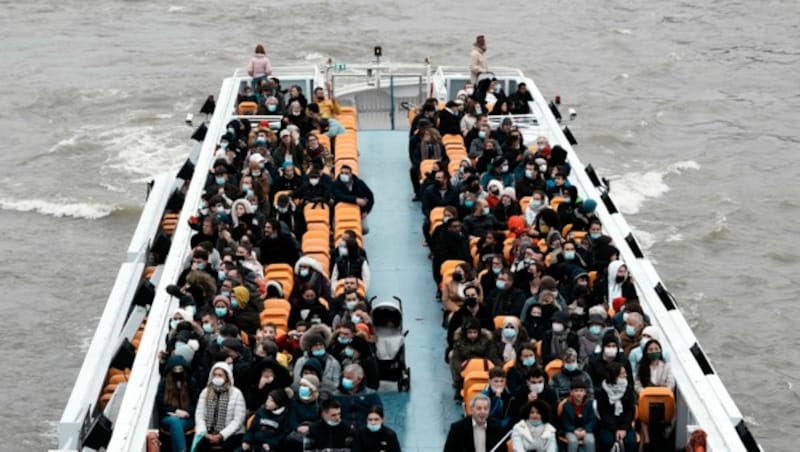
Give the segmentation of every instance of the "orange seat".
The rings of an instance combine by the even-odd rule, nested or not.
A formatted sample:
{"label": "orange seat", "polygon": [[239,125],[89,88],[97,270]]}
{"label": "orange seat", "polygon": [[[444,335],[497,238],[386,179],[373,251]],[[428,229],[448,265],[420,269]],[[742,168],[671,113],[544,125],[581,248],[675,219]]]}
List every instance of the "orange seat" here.
{"label": "orange seat", "polygon": [[304,217],[307,223],[321,223],[330,226],[330,209],[328,205],[324,203],[309,203],[304,206]]}
{"label": "orange seat", "polygon": [[307,232],[314,232],[318,234],[323,234],[327,237],[330,237],[330,226],[327,224],[315,222],[310,222],[312,223],[307,223],[306,228],[307,226]]}
{"label": "orange seat", "polygon": [[506,262],[511,262],[513,258],[512,254],[515,238],[513,237],[509,237],[504,240],[503,253],[504,259],[505,257]]}
{"label": "orange seat", "polygon": [[493,319],[495,330],[501,330],[504,326],[504,321],[506,317],[514,317],[516,325],[519,327],[521,326],[521,321],[518,317],[512,316],[495,316]]}
{"label": "orange seat", "polygon": [[303,239],[301,249],[305,255],[312,254],[323,254],[326,258],[330,259],[330,248],[327,238],[326,240],[310,239]]}
{"label": "orange seat", "polygon": [[651,407],[655,405],[663,405],[664,409],[664,417],[663,421],[670,425],[675,414],[675,397],[673,391],[666,387],[647,387],[642,389],[639,395],[638,410],[638,419],[644,424],[649,424],[651,420]]}
{"label": "orange seat", "polygon": [[464,140],[462,135],[458,134],[444,134],[442,137],[442,143],[445,145],[452,143],[457,144],[464,145]]}
{"label": "orange seat", "polygon": [[277,202],[277,200],[281,195],[285,195],[289,197],[290,199],[292,196],[292,190],[281,190],[283,191],[279,191],[274,194],[274,198]]}
{"label": "orange seat", "polygon": [[283,288],[284,297],[288,298],[293,288],[294,280],[294,272],[292,267],[287,264],[280,263],[278,264],[271,264],[266,266],[264,280],[269,281],[273,280],[280,282]]}
{"label": "orange seat", "polygon": [[420,179],[421,183],[425,178],[427,173],[429,173],[432,169],[439,161],[432,159],[427,159],[421,161],[419,165]]}
{"label": "orange seat", "polygon": [[462,393],[462,396],[465,402],[464,405],[465,415],[470,417],[471,413],[471,404],[470,402],[473,397],[483,391],[488,383],[488,379],[485,383],[477,383],[465,388]]}
{"label": "orange seat", "polygon": [[545,372],[547,373],[549,381],[552,380],[553,376],[559,373],[563,367],[563,361],[560,359],[554,359],[548,363],[545,367]]}
{"label": "orange seat", "polygon": [[324,253],[315,251],[315,252],[304,253],[304,256],[310,257],[318,261],[322,267],[323,272],[326,276],[330,275],[329,267],[330,259],[329,255]]}
{"label": "orange seat", "polygon": [[567,224],[562,227],[562,231],[561,233],[562,237],[566,238],[573,227],[573,224]]}
{"label": "orange seat", "polygon": [[171,236],[174,232],[178,224],[179,214],[172,213],[168,213],[163,216],[161,226],[164,232],[167,236]]}
{"label": "orange seat", "polygon": [[559,206],[562,201],[563,203],[564,198],[560,196],[556,196],[552,198],[550,202],[550,206],[553,210],[557,211]]}
{"label": "orange seat", "polygon": [[238,115],[255,115],[258,110],[258,106],[256,102],[245,101],[247,102],[241,102],[238,106],[238,110],[237,108]]}
{"label": "orange seat", "polygon": [[598,276],[598,272],[595,270],[596,271],[591,271],[588,273],[589,287],[589,288],[593,288]]}
{"label": "orange seat", "polygon": [[334,220],[347,217],[348,218],[361,218],[361,211],[360,207],[356,204],[343,202],[338,202],[334,207]]}
{"label": "orange seat", "polygon": [[442,283],[443,285],[451,279],[453,273],[458,265],[462,264],[467,262],[461,260],[450,259],[452,260],[447,260],[441,264],[440,268],[440,272],[442,277]]}
{"label": "orange seat", "polygon": [[462,366],[460,372],[462,378],[467,378],[466,377],[470,372],[479,371],[486,372],[488,376],[488,371],[495,366],[493,362],[487,359],[473,358],[462,363]]}
{"label": "orange seat", "polygon": [[[334,288],[334,293],[336,297],[340,296],[344,294],[344,279],[338,279]],[[366,298],[366,285],[362,280],[358,280],[358,286],[356,290],[357,294],[362,298]]]}
{"label": "orange seat", "polygon": [[520,199],[519,202],[522,213],[526,212],[526,210],[532,199],[532,197],[530,196],[525,196]]}

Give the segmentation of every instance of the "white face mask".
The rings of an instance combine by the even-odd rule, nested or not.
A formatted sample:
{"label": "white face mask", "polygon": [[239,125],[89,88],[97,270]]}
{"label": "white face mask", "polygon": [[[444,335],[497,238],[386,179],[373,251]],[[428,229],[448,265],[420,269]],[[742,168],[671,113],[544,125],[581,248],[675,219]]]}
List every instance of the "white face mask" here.
{"label": "white face mask", "polygon": [[603,351],[603,355],[608,358],[615,358],[618,352],[616,347],[605,347]]}
{"label": "white face mask", "polygon": [[225,382],[225,379],[222,377],[220,377],[216,376],[218,377],[213,377],[211,381],[214,386],[219,387],[223,386]]}
{"label": "white face mask", "polygon": [[538,383],[534,384],[528,384],[529,391],[534,393],[539,394],[543,391],[544,387],[544,383]]}
{"label": "white face mask", "polygon": [[319,183],[320,179],[316,178],[311,178],[310,177],[309,182],[311,186],[315,186]]}

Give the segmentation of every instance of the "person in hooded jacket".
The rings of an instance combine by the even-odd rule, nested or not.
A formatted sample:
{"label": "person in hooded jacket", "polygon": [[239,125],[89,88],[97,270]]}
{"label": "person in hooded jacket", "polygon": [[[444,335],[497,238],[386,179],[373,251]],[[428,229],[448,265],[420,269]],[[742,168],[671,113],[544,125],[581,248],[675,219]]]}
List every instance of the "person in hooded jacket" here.
{"label": "person in hooded jacket", "polygon": [[231,306],[233,313],[232,323],[236,325],[250,336],[254,336],[260,325],[260,318],[259,316],[263,306],[260,298],[257,292],[253,294],[245,285],[240,285],[233,288],[233,292],[231,296]]}
{"label": "person in hooded jacket", "polygon": [[264,226],[264,238],[257,244],[260,252],[259,260],[265,267],[274,263],[285,263],[291,265],[295,265],[300,255],[298,248],[294,239],[289,235],[284,233],[277,219],[269,219]]}
{"label": "person in hooded jacket", "polygon": [[[606,376],[606,369],[610,364],[615,362],[625,367],[627,377],[632,389],[634,384],[633,379],[633,373],[631,369],[629,361],[625,357],[619,344],[619,339],[615,330],[609,329],[604,333],[599,350],[591,355],[589,359],[588,368],[583,368],[591,376],[593,385],[597,388]],[[595,388],[595,395],[600,390]]]}
{"label": "person in hooded jacket", "polygon": [[241,445],[241,439],[245,431],[246,409],[245,399],[240,390],[236,388],[232,371],[229,365],[224,362],[217,362],[212,368],[208,378],[208,383],[199,396],[195,413],[195,426],[196,436],[200,438],[192,449],[202,452],[220,449],[227,452],[233,451]]}
{"label": "person in hooded jacket", "polygon": [[257,410],[249,427],[243,437],[241,447],[243,451],[253,450],[258,451],[280,451],[286,438],[294,428],[294,419],[291,411],[290,398],[293,394],[291,388],[271,390],[264,404]]}
{"label": "person in hooded jacket", "polygon": [[332,334],[330,328],[325,325],[312,325],[303,335],[300,340],[302,350],[304,351],[304,355],[297,359],[294,365],[294,384],[297,385],[302,377],[303,367],[308,360],[313,357],[320,365],[320,376],[321,384],[326,387],[334,388],[338,387],[341,377],[341,366],[334,356],[327,352],[326,346],[330,339]]}
{"label": "person in hooded jacket", "polygon": [[515,361],[518,359],[517,350],[521,345],[528,343],[528,339],[526,331],[522,328],[519,322],[519,318],[515,316],[506,316],[502,322],[502,328],[494,331],[494,341],[498,356],[501,357],[504,363]]}
{"label": "person in hooded jacket", "polygon": [[255,411],[264,404],[268,396],[272,390],[284,388],[292,384],[292,376],[287,369],[278,363],[275,359],[267,357],[268,358],[258,359],[251,367],[247,388],[245,394],[247,408],[249,413]]}
{"label": "person in hooded jacket", "polygon": [[521,215],[521,210],[518,202],[517,201],[517,196],[514,188],[510,187],[507,187],[502,190],[501,194],[500,203],[497,204],[492,211],[492,213],[497,220],[499,222],[503,225],[507,224],[508,219],[516,215]]}
{"label": "person in hooded jacket", "polygon": [[288,435],[285,449],[295,451],[301,451],[304,438],[307,434],[311,425],[320,420],[320,411],[323,395],[319,390],[320,382],[316,375],[308,374],[302,377],[291,402],[291,407],[294,417],[294,431]]}
{"label": "person in hooded jacket", "polygon": [[626,265],[620,259],[609,262],[606,280],[608,290],[606,299],[609,304],[614,298],[623,297],[628,301],[636,300],[638,297]]}
{"label": "person in hooded jacket", "polygon": [[304,256],[298,259],[294,266],[295,280],[292,293],[290,295],[289,300],[294,304],[298,304],[302,295],[301,290],[307,282],[312,287],[318,296],[330,301],[331,295],[331,285],[327,275],[324,274],[322,264],[312,257]]}
{"label": "person in hooded jacket", "polygon": [[167,360],[165,373],[159,383],[156,395],[156,406],[160,421],[161,428],[169,432],[172,451],[186,451],[187,447],[185,433],[193,427],[195,423],[193,418],[194,408],[194,402],[197,396],[193,382],[189,377],[189,367],[182,356],[173,356]]}
{"label": "person in hooded jacket", "polygon": [[331,276],[331,286],[336,288],[336,284],[339,279],[353,276],[362,281],[369,288],[370,276],[370,272],[368,262],[366,258],[362,253],[363,249],[359,246],[355,237],[349,237],[337,246],[338,255],[333,262],[333,266]]}
{"label": "person in hooded jacket", "polygon": [[296,237],[302,237],[307,230],[307,226],[304,214],[303,209],[296,205],[290,196],[281,193],[275,200],[274,209],[271,210],[272,217],[279,221],[282,230],[288,230]]}
{"label": "person in hooded jacket", "polygon": [[330,324],[330,315],[327,308],[321,302],[313,283],[305,281],[300,289],[300,297],[296,302],[292,304],[288,323],[289,329],[295,329],[298,321],[302,320],[310,324]]}

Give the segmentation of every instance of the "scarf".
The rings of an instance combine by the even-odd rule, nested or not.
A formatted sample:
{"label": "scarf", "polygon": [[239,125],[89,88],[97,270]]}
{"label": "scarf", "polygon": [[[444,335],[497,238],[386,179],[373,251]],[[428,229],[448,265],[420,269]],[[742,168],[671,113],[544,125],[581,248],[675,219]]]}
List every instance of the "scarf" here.
{"label": "scarf", "polygon": [[567,340],[568,332],[566,329],[560,333],[552,332],[551,348],[550,353],[551,351],[552,356],[562,356],[568,347]]}
{"label": "scarf", "polygon": [[222,431],[226,425],[227,409],[229,398],[229,392],[227,386],[219,390],[212,386],[209,386],[206,398],[206,403],[205,420],[209,433],[217,433]]}
{"label": "scarf", "polygon": [[623,411],[623,407],[621,401],[626,392],[627,386],[627,381],[623,381],[623,383],[615,383],[610,385],[604,380],[601,384],[603,390],[607,393],[610,402],[614,404],[614,416],[620,416]]}
{"label": "scarf", "polygon": [[583,414],[583,410],[586,405],[587,400],[584,396],[583,403],[579,404],[576,401],[572,395],[569,396],[569,401],[575,410],[577,418],[581,418]]}

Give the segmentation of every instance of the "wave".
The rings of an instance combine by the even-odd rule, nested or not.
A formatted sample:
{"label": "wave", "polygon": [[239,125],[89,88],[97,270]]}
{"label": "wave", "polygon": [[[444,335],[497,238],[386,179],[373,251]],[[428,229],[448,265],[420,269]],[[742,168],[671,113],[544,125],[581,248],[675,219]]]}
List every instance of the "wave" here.
{"label": "wave", "polygon": [[690,160],[673,163],[659,171],[637,172],[626,173],[620,176],[611,178],[611,195],[622,214],[634,214],[638,213],[643,203],[650,198],[658,198],[671,189],[664,181],[664,177],[668,175],[678,175],[687,170],[699,170],[700,166],[697,162]]}
{"label": "wave", "polygon": [[93,220],[105,217],[120,208],[116,206],[96,203],[54,202],[38,199],[18,200],[0,199],[0,209],[21,212],[32,212],[57,217],[68,217]]}

